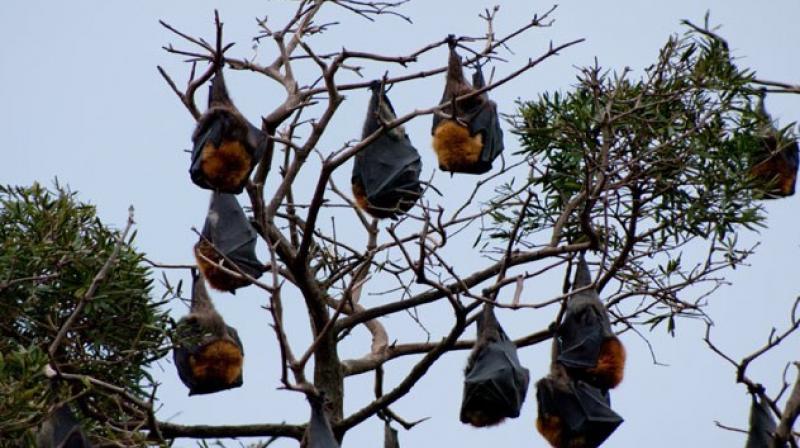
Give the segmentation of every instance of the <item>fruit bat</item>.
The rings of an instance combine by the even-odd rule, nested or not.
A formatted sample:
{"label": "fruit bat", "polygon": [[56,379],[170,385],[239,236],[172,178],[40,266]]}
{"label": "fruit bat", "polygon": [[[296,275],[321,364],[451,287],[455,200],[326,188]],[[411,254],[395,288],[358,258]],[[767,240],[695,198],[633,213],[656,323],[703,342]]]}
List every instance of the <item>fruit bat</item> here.
{"label": "fruit bat", "polygon": [[192,136],[193,146],[191,158],[190,176],[193,182],[202,188],[237,194],[242,192],[250,174],[260,159],[266,146],[266,137],[261,131],[245,119],[232,102],[227,91],[221,69],[218,69],[211,83],[209,90],[208,108],[198,121]]}
{"label": "fruit bat", "polygon": [[[421,159],[401,125],[386,132],[358,153],[355,157],[351,181],[353,193],[359,207],[377,218],[394,218],[410,209],[421,195],[420,174],[422,167]],[[394,120],[396,115],[381,83],[373,82],[371,86],[372,94],[362,132],[362,138],[366,138],[380,128],[383,123]]]}
{"label": "fruit bat", "polygon": [[308,400],[310,404],[311,410],[310,420],[301,443],[301,448],[339,448],[339,443],[337,442],[323,408],[324,404],[324,396],[308,396]]}
{"label": "fruit bat", "polygon": [[441,111],[451,118],[442,117],[439,113],[434,113],[432,130],[434,150],[437,156],[440,168],[445,171],[475,174],[482,174],[490,170],[493,162],[504,149],[502,131],[500,127],[496,104],[490,100],[485,92],[479,95],[460,101],[454,101],[455,98],[471,93],[485,86],[485,82],[480,65],[476,68],[472,85],[465,79],[460,57],[455,50],[455,39],[451,35],[448,41],[449,49],[449,57],[445,88],[440,104],[446,105]]}
{"label": "fruit bat", "polygon": [[798,154],[798,145],[796,141],[786,141],[781,138],[781,133],[773,126],[771,117],[765,109],[763,95],[759,100],[757,113],[770,123],[761,131],[759,154],[755,158],[755,162],[748,172],[755,180],[760,189],[765,189],[763,199],[776,199],[790,196],[794,194],[800,156]]}
{"label": "fruit bat", "polygon": [[469,358],[465,373],[464,386],[460,418],[461,422],[477,427],[493,426],[500,423],[507,418],[518,418],[528,388],[529,380],[529,371],[520,365],[515,344],[508,338],[497,321],[490,304],[486,304],[482,314],[477,321],[478,331],[477,341]]}
{"label": "fruit bat", "polygon": [[90,448],[91,446],[77,419],[69,409],[67,405],[62,405],[55,410],[43,423],[37,435],[37,448]]}
{"label": "fruit bat", "polygon": [[541,435],[555,448],[594,448],[600,446],[615,430],[623,422],[622,418],[611,409],[608,392],[599,389],[580,381],[572,381],[566,376],[555,376],[551,374],[537,382],[537,397],[538,413],[536,425]]}
{"label": "fruit bat", "polygon": [[224,390],[239,387],[243,384],[242,372],[243,362],[243,347],[236,330],[226,324],[220,314],[216,311],[205,287],[203,277],[192,270],[193,281],[190,313],[178,321],[174,343],[173,356],[180,379],[189,389],[189,395],[213,393]]}
{"label": "fruit bat", "polygon": [[384,448],[400,448],[397,430],[393,428],[387,423],[385,424],[384,441]]}
{"label": "fruit bat", "polygon": [[773,438],[776,428],[776,423],[772,416],[768,403],[763,397],[757,397],[757,394],[753,394],[749,420],[750,427],[746,444],[746,448],[773,448]]}
{"label": "fruit bat", "polygon": [[[582,380],[596,387],[607,389],[616,387],[623,379],[626,354],[621,342],[612,331],[607,311],[594,288],[573,295],[568,299],[566,312],[557,334],[557,361],[566,368],[571,377]],[[572,289],[578,289],[592,284],[586,260],[581,255]]]}
{"label": "fruit bat", "polygon": [[[199,267],[210,286],[218,290],[232,292],[241,287],[249,285],[250,281],[240,276],[236,268],[230,262],[234,263],[244,272],[254,278],[259,278],[265,269],[256,257],[255,250],[257,235],[235,196],[231,194],[212,192],[209,209],[200,239],[194,248],[196,259]],[[235,275],[224,271],[220,266],[238,274]]]}

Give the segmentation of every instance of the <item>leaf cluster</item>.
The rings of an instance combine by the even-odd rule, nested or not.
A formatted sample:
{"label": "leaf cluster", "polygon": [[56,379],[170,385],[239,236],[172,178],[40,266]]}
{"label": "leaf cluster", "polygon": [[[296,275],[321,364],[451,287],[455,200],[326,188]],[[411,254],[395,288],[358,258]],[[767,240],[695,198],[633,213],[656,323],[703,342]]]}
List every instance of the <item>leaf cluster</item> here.
{"label": "leaf cluster", "polygon": [[[12,370],[9,375],[0,375],[0,389],[12,389],[24,384],[26,390],[40,398],[51,385],[39,373],[46,360],[42,358],[61,327],[84,297],[93,280],[113,251],[120,233],[99,221],[94,206],[78,201],[75,194],[56,184],[53,192],[35,183],[32,187],[0,186],[0,297],[0,352],[6,355],[4,367]],[[151,297],[152,282],[149,269],[141,263],[143,255],[133,248],[133,237],[124,242],[108,276],[88,301],[53,358],[62,372],[85,375],[124,387],[136,395],[144,396],[143,383],[150,378],[144,366],[166,354],[169,317]],[[123,413],[115,403],[90,388],[87,383],[63,382],[57,390],[60,396],[81,396],[82,403],[90,410],[112,417]],[[42,415],[53,402],[11,395],[6,396],[4,409],[24,415],[37,411]],[[29,382],[39,382],[36,388]]]}

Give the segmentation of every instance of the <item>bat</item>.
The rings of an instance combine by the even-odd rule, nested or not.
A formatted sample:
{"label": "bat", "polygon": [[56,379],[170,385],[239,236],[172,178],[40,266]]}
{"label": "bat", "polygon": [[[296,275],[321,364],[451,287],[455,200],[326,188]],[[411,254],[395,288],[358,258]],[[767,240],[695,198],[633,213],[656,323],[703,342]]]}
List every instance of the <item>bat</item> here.
{"label": "bat", "polygon": [[[253,278],[259,278],[264,271],[264,266],[257,258],[255,252],[257,234],[234,195],[224,193],[212,192],[209,209],[199,241],[194,247],[195,256],[198,266],[211,287],[218,290],[235,293],[236,289],[249,285],[250,281],[240,275],[233,264]],[[236,273],[225,272],[221,267]]]}
{"label": "bat", "polygon": [[43,422],[41,427],[37,434],[37,446],[40,448],[90,448],[91,446],[78,421],[67,405],[62,405],[55,409],[51,415]]}
{"label": "bat", "polygon": [[800,156],[798,154],[798,145],[796,141],[786,141],[782,138],[781,133],[774,125],[771,117],[766,110],[764,99],[765,93],[761,93],[757,108],[757,114],[764,118],[767,124],[763,127],[759,141],[758,153],[755,157],[754,163],[748,172],[754,179],[757,187],[764,192],[763,199],[776,199],[794,195]]}
{"label": "bat", "polygon": [[610,408],[610,400],[607,392],[580,381],[571,381],[568,377],[551,374],[537,382],[537,403],[538,413],[536,425],[539,432],[554,448],[595,448],[601,445],[616,429],[624,420]]}
{"label": "bat", "polygon": [[173,357],[180,379],[189,389],[189,395],[207,394],[238,387],[243,384],[243,347],[236,330],[225,323],[222,317],[216,310],[207,292],[203,278],[193,268],[192,273],[193,281],[191,306],[189,314],[180,319],[177,326],[173,352]]}
{"label": "bat", "polygon": [[529,381],[529,370],[521,366],[517,353],[517,348],[504,332],[495,317],[491,305],[487,304],[477,322],[478,330],[478,338],[468,361],[465,372],[464,385],[460,418],[461,422],[477,427],[493,426],[501,423],[507,418],[514,418],[518,417],[527,392]]}
{"label": "bat", "polygon": [[[420,174],[422,167],[421,159],[401,125],[386,132],[356,154],[351,181],[353,194],[359,207],[377,219],[394,218],[408,211],[421,196]],[[362,139],[367,137],[379,129],[384,123],[395,119],[396,115],[381,83],[376,81],[371,84],[372,94],[362,132]]]}
{"label": "bat", "polygon": [[198,121],[192,136],[193,147],[191,158],[190,176],[193,182],[201,188],[236,194],[242,192],[251,172],[260,159],[266,146],[266,136],[257,128],[245,119],[235,106],[229,96],[225,84],[221,67],[212,79],[209,91],[208,108]]}
{"label": "bat", "polygon": [[752,401],[749,420],[750,427],[746,444],[746,448],[773,448],[773,438],[776,428],[776,423],[772,416],[768,403],[763,396],[758,396],[755,392],[752,396]]}
{"label": "bat", "polygon": [[776,199],[791,196],[795,193],[795,188],[799,163],[798,146],[796,141],[780,143],[775,136],[762,137],[762,154],[758,157],[759,161],[751,167],[749,173],[755,179],[758,186],[765,190],[763,199]]}
{"label": "bat", "polygon": [[398,432],[387,423],[385,424],[384,439],[384,448],[400,448],[398,436]]}
{"label": "bat", "polygon": [[324,396],[309,396],[307,397],[310,404],[311,410],[310,420],[301,443],[301,448],[339,448],[339,443],[334,435],[327,417],[323,408],[325,399]]}
{"label": "bat", "polygon": [[482,174],[490,170],[493,162],[504,149],[502,129],[500,127],[496,103],[490,100],[485,92],[467,99],[455,101],[458,97],[469,94],[485,86],[485,81],[480,66],[477,66],[471,85],[465,78],[460,57],[455,50],[456,40],[452,35],[448,37],[449,52],[448,67],[444,92],[439,105],[446,105],[440,112],[434,114],[432,127],[433,145],[440,167],[444,171],[474,174]]}
{"label": "bat", "polygon": [[[598,388],[607,389],[616,387],[623,380],[626,355],[624,346],[612,331],[607,311],[594,288],[573,295],[567,302],[567,308],[557,334],[558,362],[566,368],[570,376],[584,381]],[[585,260],[581,254],[576,274],[573,289],[580,289],[591,284],[591,277]]]}

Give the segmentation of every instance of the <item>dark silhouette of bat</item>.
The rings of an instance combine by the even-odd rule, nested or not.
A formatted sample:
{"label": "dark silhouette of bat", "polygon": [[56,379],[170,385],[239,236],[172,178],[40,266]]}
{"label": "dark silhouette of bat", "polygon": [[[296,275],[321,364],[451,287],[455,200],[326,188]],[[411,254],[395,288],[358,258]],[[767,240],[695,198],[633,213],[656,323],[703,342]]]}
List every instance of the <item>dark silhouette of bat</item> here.
{"label": "dark silhouette of bat", "polygon": [[[200,239],[194,248],[196,259],[199,267],[210,286],[218,290],[235,293],[236,289],[249,285],[251,281],[242,277],[232,263],[253,278],[259,278],[264,271],[264,266],[256,257],[255,250],[257,234],[234,195],[224,193],[212,192],[209,209]],[[237,274],[232,274],[220,268],[221,266]]]}
{"label": "dark silhouette of bat", "polygon": [[339,444],[334,435],[323,407],[325,401],[324,396],[313,396],[309,395],[307,398],[311,408],[311,414],[309,423],[301,443],[301,448],[339,448]]}
{"label": "dark silhouette of bat", "polygon": [[173,352],[173,357],[180,379],[189,389],[189,395],[207,394],[241,386],[243,382],[243,347],[236,330],[225,323],[221,315],[216,311],[205,287],[204,278],[193,269],[192,303],[189,314],[180,319],[177,326]]}
{"label": "dark silhouette of bat", "polygon": [[759,142],[758,154],[754,158],[754,162],[749,171],[750,175],[754,178],[756,187],[764,191],[763,199],[776,199],[794,195],[800,156],[798,152],[798,145],[796,141],[787,141],[782,137],[781,133],[774,125],[771,117],[766,110],[764,102],[764,92],[759,99],[757,112],[767,123],[762,130]]}
{"label": "dark silhouette of bat", "polygon": [[482,314],[477,321],[478,337],[468,361],[465,373],[464,386],[460,418],[461,422],[480,427],[496,425],[508,418],[518,417],[527,392],[529,381],[529,371],[520,365],[515,344],[506,335],[496,319],[491,305],[485,304]]}
{"label": "dark silhouette of bat", "polygon": [[776,428],[776,423],[772,416],[771,411],[767,402],[764,398],[757,393],[753,393],[749,421],[749,428],[746,448],[775,448],[773,445],[773,439]]}
{"label": "dark silhouette of bat", "polygon": [[[568,299],[566,312],[557,334],[558,353],[557,361],[565,367],[570,375],[602,389],[615,388],[623,379],[626,354],[621,342],[612,331],[606,308],[600,300],[596,290],[592,288],[573,295]],[[589,271],[585,260],[581,254],[573,286],[574,291],[592,284]]]}
{"label": "dark silhouette of bat", "polygon": [[398,432],[387,423],[385,424],[384,439],[384,448],[400,448],[398,434]]}
{"label": "dark silhouette of bat", "polygon": [[191,158],[190,176],[193,182],[202,188],[237,194],[242,192],[250,174],[260,159],[266,146],[266,137],[259,129],[246,120],[234,105],[227,92],[220,63],[209,89],[208,109],[198,121],[192,136],[193,146]]}
{"label": "dark silhouette of bat", "polygon": [[37,448],[89,448],[92,446],[83,431],[78,420],[70,410],[68,405],[61,405],[53,411],[51,415],[44,421],[37,435]]}
{"label": "dark silhouette of bat", "polygon": [[454,101],[458,97],[469,94],[485,86],[485,82],[481,68],[477,66],[472,85],[465,79],[460,56],[455,52],[456,39],[451,35],[448,40],[449,50],[448,67],[444,92],[440,104],[448,105],[440,111],[449,117],[444,117],[439,113],[434,114],[432,127],[433,145],[441,169],[445,171],[475,174],[481,174],[490,170],[493,162],[504,149],[502,131],[500,127],[496,104],[488,98],[487,92],[459,101]]}
{"label": "dark silhouette of bat", "polygon": [[[419,198],[422,190],[419,179],[422,166],[421,159],[401,125],[386,132],[373,142],[356,154],[351,178],[352,188],[358,206],[376,218],[395,218],[409,210]],[[395,119],[396,115],[381,83],[375,80],[371,85],[372,94],[362,132],[362,139],[377,131],[385,123]]]}
{"label": "dark silhouette of bat", "polygon": [[555,448],[594,448],[600,446],[616,429],[624,420],[611,409],[608,392],[594,387],[581,381],[572,381],[565,375],[551,374],[537,382],[537,399],[538,413],[536,425],[541,435]]}

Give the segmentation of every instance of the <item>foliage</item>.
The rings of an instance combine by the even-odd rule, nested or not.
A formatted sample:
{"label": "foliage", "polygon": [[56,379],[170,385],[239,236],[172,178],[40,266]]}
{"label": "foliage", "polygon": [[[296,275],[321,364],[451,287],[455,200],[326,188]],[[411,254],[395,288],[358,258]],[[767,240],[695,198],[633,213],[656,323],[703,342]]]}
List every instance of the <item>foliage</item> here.
{"label": "foliage", "polygon": [[[697,311],[701,302],[681,303],[674,295],[685,286],[701,282],[710,272],[741,262],[749,252],[738,244],[738,231],[758,229],[764,222],[763,206],[757,201],[764,195],[747,172],[762,153],[764,129],[770,129],[769,117],[758,111],[759,91],[753,88],[754,71],[737,67],[729,52],[727,43],[714,33],[686,22],[689,29],[683,36],[671,36],[660,51],[656,62],[644,70],[642,78],[634,80],[630,68],[617,73],[595,66],[582,69],[575,89],[566,93],[545,93],[534,101],[521,101],[513,123],[523,148],[521,152],[533,168],[528,183],[538,193],[524,211],[522,234],[531,239],[544,229],[552,230],[552,244],[590,240],[592,248],[600,251],[608,273],[599,281],[602,288],[614,276],[626,290],[617,299],[633,294],[652,295],[670,310],[647,321],[654,324],[681,313]],[[518,203],[498,203],[494,233],[506,239],[521,212]],[[683,246],[698,238],[709,242],[707,258],[687,267],[681,263]],[[499,190],[501,199],[520,187],[509,183]],[[660,264],[654,267],[647,264],[654,257]],[[794,138],[785,128],[783,139]]]}
{"label": "foliage", "polygon": [[[81,402],[90,410],[104,415],[120,417],[119,406],[82,382],[60,382],[55,395],[46,393],[49,385],[42,376],[41,367],[47,362],[46,354],[61,326],[73,312],[116,245],[119,232],[109,228],[100,221],[93,206],[78,201],[75,194],[56,184],[53,192],[35,183],[30,187],[0,187],[0,279],[0,352],[6,354],[0,370],[7,369],[0,377],[0,389],[16,390],[15,384],[30,386],[25,394],[4,394],[4,412],[16,413],[28,423],[36,424],[33,413],[42,413],[54,401],[43,399],[81,395]],[[150,297],[152,282],[149,269],[142,265],[142,254],[135,251],[132,237],[123,244],[107,279],[101,283],[71,328],[53,358],[62,373],[76,373],[123,386],[136,396],[144,396],[143,382],[149,378],[144,366],[165,355],[168,317]]]}

